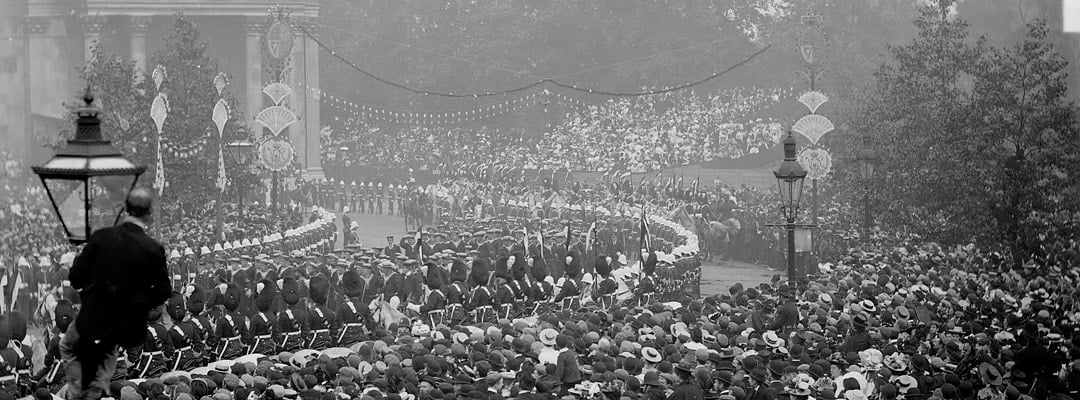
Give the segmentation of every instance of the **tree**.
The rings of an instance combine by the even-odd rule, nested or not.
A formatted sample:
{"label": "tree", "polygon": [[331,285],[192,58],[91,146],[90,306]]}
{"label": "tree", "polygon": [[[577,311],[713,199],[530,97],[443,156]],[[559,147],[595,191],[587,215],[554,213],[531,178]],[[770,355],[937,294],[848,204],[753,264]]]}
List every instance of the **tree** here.
{"label": "tree", "polygon": [[1011,247],[1017,262],[1046,251],[1039,246],[1038,234],[1046,227],[1032,214],[1052,213],[1061,209],[1077,210],[1075,172],[1069,166],[1079,161],[1080,141],[1077,135],[1077,107],[1066,99],[1067,85],[1067,62],[1048,40],[1046,22],[1041,20],[1029,25],[1026,37],[1013,46],[995,51],[989,56],[975,87],[987,129],[979,136],[985,160],[994,166],[990,207],[996,220],[1001,239]]}
{"label": "tree", "polygon": [[[223,139],[219,139],[212,118],[213,109],[220,96],[214,86],[214,79],[219,73],[217,61],[205,55],[209,42],[200,38],[199,31],[195,24],[182,15],[177,15],[174,33],[165,40],[165,46],[153,55],[151,65],[163,65],[168,74],[160,89],[168,96],[169,114],[163,127],[163,146],[171,149],[164,158],[167,186],[166,197],[177,200],[175,204],[184,206],[182,213],[196,213],[204,211],[217,197],[215,186],[218,175],[218,147],[232,139],[248,136],[246,126],[236,122],[244,120],[236,101],[226,90],[222,94],[229,105],[230,119],[225,128]],[[226,160],[226,172],[235,171],[230,160]],[[251,180],[250,174],[240,174],[240,178]]]}
{"label": "tree", "polygon": [[[967,39],[967,24],[950,13],[951,0],[940,0],[933,5],[921,7],[914,23],[919,32],[910,43],[889,49],[892,57],[875,72],[875,85],[857,109],[847,115],[849,132],[870,132],[882,163],[873,182],[863,182],[849,173],[847,187],[853,203],[863,195],[864,185],[870,185],[875,210],[882,222],[892,229],[925,235],[928,239],[949,242],[971,240],[985,227],[993,226],[984,207],[988,200],[988,193],[984,190],[986,169],[972,140],[985,124],[973,107],[974,100],[970,83],[987,51],[983,38],[971,43]],[[842,150],[841,159],[852,160],[856,145]],[[853,172],[858,169],[839,165],[838,173]]]}

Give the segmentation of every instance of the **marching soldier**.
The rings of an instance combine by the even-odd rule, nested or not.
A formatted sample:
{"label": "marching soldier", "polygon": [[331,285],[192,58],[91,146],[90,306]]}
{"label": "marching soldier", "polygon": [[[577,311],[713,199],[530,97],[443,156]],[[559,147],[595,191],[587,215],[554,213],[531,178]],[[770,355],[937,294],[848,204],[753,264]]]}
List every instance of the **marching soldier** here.
{"label": "marching soldier", "polygon": [[329,282],[323,275],[317,275],[311,279],[309,283],[310,299],[314,303],[309,310],[309,323],[310,329],[309,338],[307,342],[307,348],[319,350],[324,350],[332,345],[331,327],[335,324],[334,317],[335,315],[326,305],[329,295]]}
{"label": "marching soldier", "polygon": [[285,304],[287,308],[283,312],[279,314],[278,323],[278,329],[281,333],[280,344],[279,342],[278,351],[283,351],[294,352],[300,349],[303,344],[304,335],[308,330],[308,318],[306,310],[298,305],[300,298],[298,281],[291,277],[287,277],[282,280],[282,300]]}
{"label": "marching soldier", "polygon": [[644,309],[653,302],[656,290],[655,271],[657,263],[657,257],[655,253],[650,253],[642,265],[643,276],[636,285],[635,292],[635,296],[639,307]]}
{"label": "marching soldier", "polygon": [[251,319],[251,327],[248,340],[249,346],[249,354],[274,354],[276,350],[275,329],[277,320],[276,315],[271,312],[272,305],[277,292],[276,283],[265,278],[257,283],[254,295],[257,312]]}
{"label": "marching soldier", "polygon": [[379,181],[377,188],[373,193],[373,197],[376,205],[376,211],[380,216],[383,212],[383,200],[385,196],[384,191],[383,183]]}
{"label": "marching soldier", "polygon": [[495,280],[497,288],[493,304],[497,305],[498,309],[497,315],[499,319],[510,319],[513,315],[514,309],[514,305],[516,301],[516,294],[511,284],[512,276],[505,272],[495,272]]}
{"label": "marching soldier", "polygon": [[538,315],[543,312],[551,311],[550,307],[554,292],[554,287],[549,280],[547,264],[546,260],[539,258],[535,258],[533,262],[532,271],[532,275],[534,279],[528,291],[528,297],[533,306],[531,315]]}
{"label": "marching soldier", "polygon": [[14,311],[8,314],[8,318],[10,322],[11,338],[9,347],[17,353],[18,357],[18,361],[16,364],[16,373],[18,377],[18,383],[22,394],[26,395],[31,394],[34,388],[31,379],[33,351],[31,347],[22,343],[27,333],[27,321],[21,311]]}
{"label": "marching soldier", "polygon": [[170,370],[188,370],[202,365],[202,359],[193,348],[193,344],[198,338],[197,328],[190,320],[184,302],[183,294],[175,291],[166,304],[167,312],[174,322],[168,333],[171,345],[174,352],[171,356],[172,362],[169,366]]}
{"label": "marching soldier", "polygon": [[597,303],[602,310],[607,310],[613,307],[615,299],[615,292],[619,286],[611,275],[612,267],[612,258],[605,256],[597,258],[595,264],[596,278],[601,280],[597,283],[596,297]]}
{"label": "marching soldier", "polygon": [[443,269],[431,263],[428,262],[426,276],[427,284],[430,290],[423,300],[423,304],[410,304],[410,309],[419,313],[425,320],[431,324],[432,330],[445,323],[446,303],[446,297],[442,291],[443,273]]}
{"label": "marching soldier", "polygon": [[162,315],[160,308],[153,308],[148,318],[151,322],[147,327],[145,340],[141,349],[133,370],[129,371],[130,376],[134,378],[148,378],[159,374],[167,370],[172,364],[171,356],[173,353],[169,333],[161,319]]}
{"label": "marching soldier", "polygon": [[215,328],[209,316],[209,312],[204,310],[204,292],[198,284],[191,284],[186,289],[187,303],[187,309],[191,316],[190,321],[196,329],[198,339],[193,342],[193,350],[198,353],[204,362],[208,362],[214,360],[212,354],[219,340],[216,334]]}
{"label": "marching soldier", "polygon": [[387,203],[388,215],[398,215],[394,213],[395,207],[397,191],[396,187],[392,183],[387,185],[385,195]]}
{"label": "marching soldier", "polygon": [[468,277],[466,264],[460,259],[455,259],[452,264],[450,270],[450,281],[452,282],[446,289],[446,319],[451,324],[459,324],[464,318],[464,306],[466,303],[466,293],[465,281]]}
{"label": "marching soldier", "polygon": [[57,303],[54,310],[54,319],[55,331],[51,333],[47,345],[43,369],[38,372],[34,379],[41,386],[45,386],[52,392],[56,393],[65,383],[65,363],[61,356],[59,345],[70,324],[74,321],[75,311],[70,301],[62,298]]}
{"label": "marching soldier", "polygon": [[422,273],[421,269],[417,267],[417,261],[411,259],[404,262],[405,274],[403,278],[403,292],[399,292],[400,299],[402,303],[412,303],[416,304],[424,301],[424,290],[423,286],[425,277]]}
{"label": "marching soldier", "polygon": [[564,276],[559,281],[557,286],[561,289],[554,300],[560,305],[561,310],[568,311],[575,311],[581,308],[580,296],[581,292],[579,279],[581,272],[580,262],[575,251],[571,251],[565,258]]}
{"label": "marching soldier", "polygon": [[477,259],[472,262],[472,270],[469,275],[474,287],[469,297],[469,307],[474,316],[473,321],[477,324],[485,322],[494,322],[496,318],[493,306],[491,289],[487,287],[488,281],[489,269],[488,262],[483,259]]}
{"label": "marching soldier", "polygon": [[367,207],[369,214],[374,214],[375,212],[376,189],[374,183],[375,182],[368,182],[368,186],[365,195],[365,197],[368,203]]}
{"label": "marching soldier", "polygon": [[366,288],[365,282],[356,270],[351,269],[344,272],[342,279],[343,294],[349,299],[338,307],[335,330],[336,334],[336,345],[342,347],[349,347],[363,340],[365,335],[366,322],[370,320],[370,313],[367,307],[368,303],[363,303],[364,292]]}
{"label": "marching soldier", "polygon": [[221,338],[215,353],[217,359],[232,359],[245,354],[245,346],[241,339],[247,336],[246,317],[237,311],[242,295],[241,290],[236,284],[231,284],[226,287],[223,301],[226,312],[218,322],[216,328],[217,337]]}
{"label": "marching soldier", "polygon": [[[10,346],[6,346],[0,349],[0,392],[6,393],[19,394],[18,377],[19,354]],[[0,318],[0,343],[7,343],[11,342],[10,315],[2,315]]]}

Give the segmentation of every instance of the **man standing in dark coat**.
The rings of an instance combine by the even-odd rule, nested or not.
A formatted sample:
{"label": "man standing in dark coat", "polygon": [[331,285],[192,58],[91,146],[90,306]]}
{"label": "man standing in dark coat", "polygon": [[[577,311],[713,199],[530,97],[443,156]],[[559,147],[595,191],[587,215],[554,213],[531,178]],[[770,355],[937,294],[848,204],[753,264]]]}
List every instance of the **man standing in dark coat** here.
{"label": "man standing in dark coat", "polygon": [[119,226],[102,228],[93,233],[69,272],[71,286],[80,292],[82,308],[60,344],[63,357],[68,364],[69,398],[97,399],[107,392],[116,367],[117,347],[133,348],[141,345],[145,339],[149,311],[167,301],[172,293],[164,247],[146,234],[147,225],[151,223],[152,195],[148,189],[139,188],[130,191],[125,203],[126,215]]}

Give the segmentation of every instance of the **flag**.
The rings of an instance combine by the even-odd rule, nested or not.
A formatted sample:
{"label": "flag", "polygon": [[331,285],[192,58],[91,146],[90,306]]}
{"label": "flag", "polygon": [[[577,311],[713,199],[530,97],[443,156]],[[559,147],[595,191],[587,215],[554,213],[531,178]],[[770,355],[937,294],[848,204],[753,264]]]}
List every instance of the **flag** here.
{"label": "flag", "polygon": [[159,197],[163,195],[163,191],[165,186],[165,174],[161,146],[161,141],[160,136],[157,142],[157,149],[155,169],[155,177],[154,186],[157,190],[157,193]]}
{"label": "flag", "polygon": [[[642,209],[640,221],[640,231],[639,254],[640,258],[640,249],[646,250],[646,252],[651,253],[651,241],[650,232],[644,206],[643,205]],[[641,262],[645,262],[645,258],[641,257]]]}
{"label": "flag", "polygon": [[544,259],[544,250],[545,246],[543,236],[542,237],[543,224],[541,220],[541,223],[540,228],[537,229],[537,238],[539,247],[540,257],[542,259]]}
{"label": "flag", "polygon": [[219,144],[218,175],[216,185],[220,192],[224,192],[227,184],[227,180],[225,172],[225,166],[224,162],[223,153],[220,143]]}
{"label": "flag", "polygon": [[566,235],[565,243],[564,247],[566,252],[569,252],[571,245],[572,233],[571,226],[569,222],[567,222],[565,229],[565,237]]}
{"label": "flag", "polygon": [[595,237],[596,223],[595,218],[593,222],[592,222],[586,235],[586,243],[585,250],[586,254],[590,253]]}
{"label": "flag", "polygon": [[529,236],[528,232],[527,227],[523,227],[524,236],[523,239],[524,256],[527,258],[529,257],[529,242],[528,238]]}
{"label": "flag", "polygon": [[696,196],[698,192],[698,188],[700,176],[699,176],[695,178],[695,179],[692,183],[692,192],[694,196]]}
{"label": "flag", "polygon": [[23,275],[21,269],[16,268],[15,273],[14,281],[12,285],[11,298],[11,302],[10,306],[9,311],[14,311],[19,295],[20,291],[26,286],[23,280]]}
{"label": "flag", "polygon": [[417,254],[417,262],[423,265],[423,251],[422,234],[421,236],[422,230],[422,226],[417,232],[415,237]]}

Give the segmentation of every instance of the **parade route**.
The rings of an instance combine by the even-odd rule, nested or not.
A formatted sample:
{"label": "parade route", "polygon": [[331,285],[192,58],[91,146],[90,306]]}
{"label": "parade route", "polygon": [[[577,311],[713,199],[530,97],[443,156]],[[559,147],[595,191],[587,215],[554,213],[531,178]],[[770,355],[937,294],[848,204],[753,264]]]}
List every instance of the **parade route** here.
{"label": "parade route", "polygon": [[[770,282],[771,277],[779,272],[772,270],[765,266],[737,261],[725,260],[721,261],[717,258],[710,262],[705,262],[702,266],[701,293],[704,297],[715,294],[727,293],[728,288],[738,282],[742,283],[744,287],[751,287]],[[393,235],[397,239],[401,237],[405,226],[403,218],[396,216],[349,213],[349,218],[361,225],[360,238],[365,248],[386,246],[386,235]],[[339,236],[334,247],[339,249],[343,247],[343,239]],[[342,222],[339,214],[336,223],[340,232]]]}

